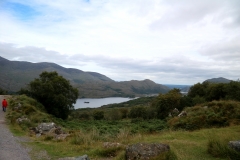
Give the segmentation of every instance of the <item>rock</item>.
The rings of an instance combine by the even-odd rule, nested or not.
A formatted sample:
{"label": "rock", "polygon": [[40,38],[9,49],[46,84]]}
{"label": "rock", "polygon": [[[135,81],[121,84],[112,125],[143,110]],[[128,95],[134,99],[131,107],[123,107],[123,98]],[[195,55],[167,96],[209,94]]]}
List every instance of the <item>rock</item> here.
{"label": "rock", "polygon": [[56,134],[55,139],[58,140],[64,140],[69,136],[71,135],[69,134],[58,134],[60,135]]}
{"label": "rock", "polygon": [[61,128],[62,127],[57,127],[56,129],[55,127],[53,128],[49,131],[48,132],[48,133],[53,134],[58,134],[56,135],[64,134],[64,133]]}
{"label": "rock", "polygon": [[25,121],[29,121],[27,122],[31,121],[27,118],[25,117],[21,117],[19,118],[15,121],[19,124]]}
{"label": "rock", "polygon": [[58,127],[54,124],[56,123],[50,122],[52,123],[42,123],[40,124],[36,127],[30,128],[30,132],[33,133],[35,133],[36,137],[40,137],[41,135],[45,135],[53,137],[55,137],[55,140],[64,140],[71,134],[67,134],[62,131],[61,127]]}
{"label": "rock", "polygon": [[119,147],[124,147],[124,145],[120,143],[112,142],[104,142],[103,145],[104,148],[108,148]]}
{"label": "rock", "polygon": [[57,160],[75,160],[75,157],[66,157],[64,158],[60,158]]}
{"label": "rock", "polygon": [[43,123],[39,124],[36,128],[36,133],[45,134],[51,130],[51,129],[56,128],[56,127],[55,123],[51,122],[49,123]]}
{"label": "rock", "polygon": [[22,106],[21,103],[18,103],[18,105],[14,107],[14,110],[20,110]]}
{"label": "rock", "polygon": [[84,156],[74,157],[70,157],[60,158],[57,160],[89,160],[91,159],[87,156],[89,155],[82,155]]}
{"label": "rock", "polygon": [[75,160],[90,160],[87,155],[82,155],[84,156],[76,157]]}
{"label": "rock", "polygon": [[131,145],[126,148],[126,159],[129,160],[147,160],[154,157],[158,156],[163,153],[169,151],[170,149],[169,145],[165,144],[154,143],[152,144],[139,143],[137,144]]}
{"label": "rock", "polygon": [[208,109],[208,106],[205,106],[202,108],[207,109]]}
{"label": "rock", "polygon": [[186,111],[182,111],[178,116],[179,117],[187,116],[187,112]]}
{"label": "rock", "polygon": [[41,136],[41,134],[39,133],[37,134],[36,135],[37,138]]}
{"label": "rock", "polygon": [[177,116],[179,114],[179,110],[176,108],[175,107],[171,113],[172,116]]}
{"label": "rock", "polygon": [[229,147],[235,150],[240,152],[240,141],[229,141],[228,146],[229,144]]}

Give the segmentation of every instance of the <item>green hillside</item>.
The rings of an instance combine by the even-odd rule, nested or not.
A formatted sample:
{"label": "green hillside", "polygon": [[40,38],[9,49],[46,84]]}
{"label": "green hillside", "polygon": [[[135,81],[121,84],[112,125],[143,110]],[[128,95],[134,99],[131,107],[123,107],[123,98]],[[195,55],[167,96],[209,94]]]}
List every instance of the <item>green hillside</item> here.
{"label": "green hillside", "polygon": [[42,62],[44,63],[35,63],[15,61],[10,61],[0,56],[0,73],[1,77],[0,82],[0,88],[1,88],[10,92],[18,92],[21,88],[26,87],[28,83],[38,77],[44,71],[49,71],[47,72],[55,71],[66,79],[70,81],[73,86],[79,89],[79,93],[80,97],[85,97],[96,98],[105,97],[120,96],[122,97],[143,96],[146,94],[151,94],[166,93],[170,89],[163,85],[157,84],[150,80],[136,81],[116,82],[106,76],[96,72],[85,72],[77,69],[69,68],[65,68],[56,64],[52,63]]}

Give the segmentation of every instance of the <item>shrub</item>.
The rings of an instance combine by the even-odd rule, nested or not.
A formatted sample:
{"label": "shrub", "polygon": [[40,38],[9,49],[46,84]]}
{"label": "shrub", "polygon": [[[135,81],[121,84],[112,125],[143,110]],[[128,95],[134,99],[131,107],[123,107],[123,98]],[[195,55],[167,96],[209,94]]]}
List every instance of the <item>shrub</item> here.
{"label": "shrub", "polygon": [[93,116],[94,120],[100,120],[104,119],[104,111],[100,111],[96,110],[93,112]]}
{"label": "shrub", "polygon": [[137,106],[139,107],[135,107],[131,108],[129,115],[130,118],[146,118],[146,108],[142,106]]}
{"label": "shrub", "polygon": [[110,109],[109,113],[108,111],[106,115],[105,113],[105,119],[110,120],[120,120],[122,118],[121,115],[120,111],[117,109]]}
{"label": "shrub", "polygon": [[[240,120],[240,104],[239,102],[229,101],[215,101],[207,103],[206,103],[201,106],[196,106],[188,108],[185,109],[187,113],[187,117],[177,117],[169,119],[168,122],[169,126],[174,129],[180,129],[194,130],[203,128],[218,127],[222,127],[237,124],[239,124]],[[204,106],[209,106],[206,108],[202,107]]]}

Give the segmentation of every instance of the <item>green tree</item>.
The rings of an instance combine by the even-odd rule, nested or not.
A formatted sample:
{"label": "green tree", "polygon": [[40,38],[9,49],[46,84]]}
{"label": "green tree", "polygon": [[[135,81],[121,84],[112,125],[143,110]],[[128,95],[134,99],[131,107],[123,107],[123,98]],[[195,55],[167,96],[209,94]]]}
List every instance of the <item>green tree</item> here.
{"label": "green tree", "polygon": [[240,82],[236,81],[232,81],[227,85],[225,85],[226,97],[226,99],[240,101]]}
{"label": "green tree", "polygon": [[214,84],[210,84],[207,88],[206,90],[206,94],[205,96],[207,101],[219,100],[224,99],[226,95],[225,86],[225,85],[229,85],[228,84],[220,83],[212,83]]}
{"label": "green tree", "polygon": [[191,87],[190,88],[189,93],[188,91],[188,96],[192,98],[196,97],[197,96],[201,97],[205,97],[206,93],[206,90],[209,85],[209,82],[204,82],[201,84],[202,83],[198,83],[194,85]]}
{"label": "green tree", "polygon": [[174,108],[178,108],[179,110],[181,103],[181,98],[182,96],[179,89],[172,89],[174,90],[170,90],[168,93],[164,94],[159,94],[153,102],[151,106],[155,108],[156,108],[157,113],[157,117],[161,119],[165,119]]}
{"label": "green tree", "polygon": [[59,118],[65,119],[67,118],[69,114],[71,109],[75,109],[74,108],[73,104],[77,102],[76,101],[78,97],[78,90],[70,85],[70,82],[62,77],[63,76],[59,76],[57,72],[41,72],[40,77],[31,82],[30,81],[28,92],[29,95],[37,100],[44,105],[44,106],[48,113],[49,113]]}

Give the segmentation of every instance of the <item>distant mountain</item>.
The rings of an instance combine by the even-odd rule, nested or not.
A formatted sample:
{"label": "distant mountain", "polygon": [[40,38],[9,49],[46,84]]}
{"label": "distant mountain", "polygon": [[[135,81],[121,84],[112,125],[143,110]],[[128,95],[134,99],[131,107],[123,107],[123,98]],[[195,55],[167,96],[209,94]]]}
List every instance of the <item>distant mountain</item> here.
{"label": "distant mountain", "polygon": [[90,97],[94,98],[103,97],[112,97],[110,96],[117,97],[125,97],[144,96],[150,94],[154,94],[165,93],[169,91],[170,89],[164,85],[158,84],[150,80],[136,81],[138,80],[130,80],[132,81],[116,82],[112,82],[92,83],[86,83],[78,85],[78,86],[80,97]]}
{"label": "distant mountain", "polygon": [[178,88],[176,89],[180,89],[181,92],[184,93],[188,92],[191,86],[192,85],[183,85],[169,84],[163,84],[166,86],[171,89]]}
{"label": "distant mountain", "polygon": [[34,63],[26,62],[14,61],[10,61],[1,57],[0,58],[0,72],[1,78],[0,83],[0,87],[6,90],[11,91],[17,91],[21,88],[23,87],[35,78],[38,78],[40,74],[44,71],[55,71],[57,72],[65,78],[67,79],[74,85],[81,83],[88,82],[101,82],[105,81],[112,82],[114,81],[105,76],[98,73],[90,72],[84,72],[80,70],[76,69],[69,68],[65,68],[56,64],[52,63],[42,62],[44,63]]}
{"label": "distant mountain", "polygon": [[0,56],[0,73],[1,77],[0,82],[0,88],[5,90],[14,92],[18,91],[26,86],[30,82],[36,78],[38,78],[40,74],[44,71],[56,71],[60,75],[69,80],[71,84],[79,89],[80,97],[99,97],[122,96],[141,96],[145,94],[162,93],[166,93],[169,89],[168,87],[158,84],[157,84],[150,80],[136,81],[115,82],[115,81],[111,79],[106,76],[96,72],[85,72],[77,69],[71,68],[65,68],[61,66],[54,63],[49,63],[45,62],[39,63],[35,63],[16,61],[10,61]]}
{"label": "distant mountain", "polygon": [[232,81],[233,80],[231,80],[221,77],[217,78],[214,78],[205,80],[204,82],[217,83],[228,83]]}

